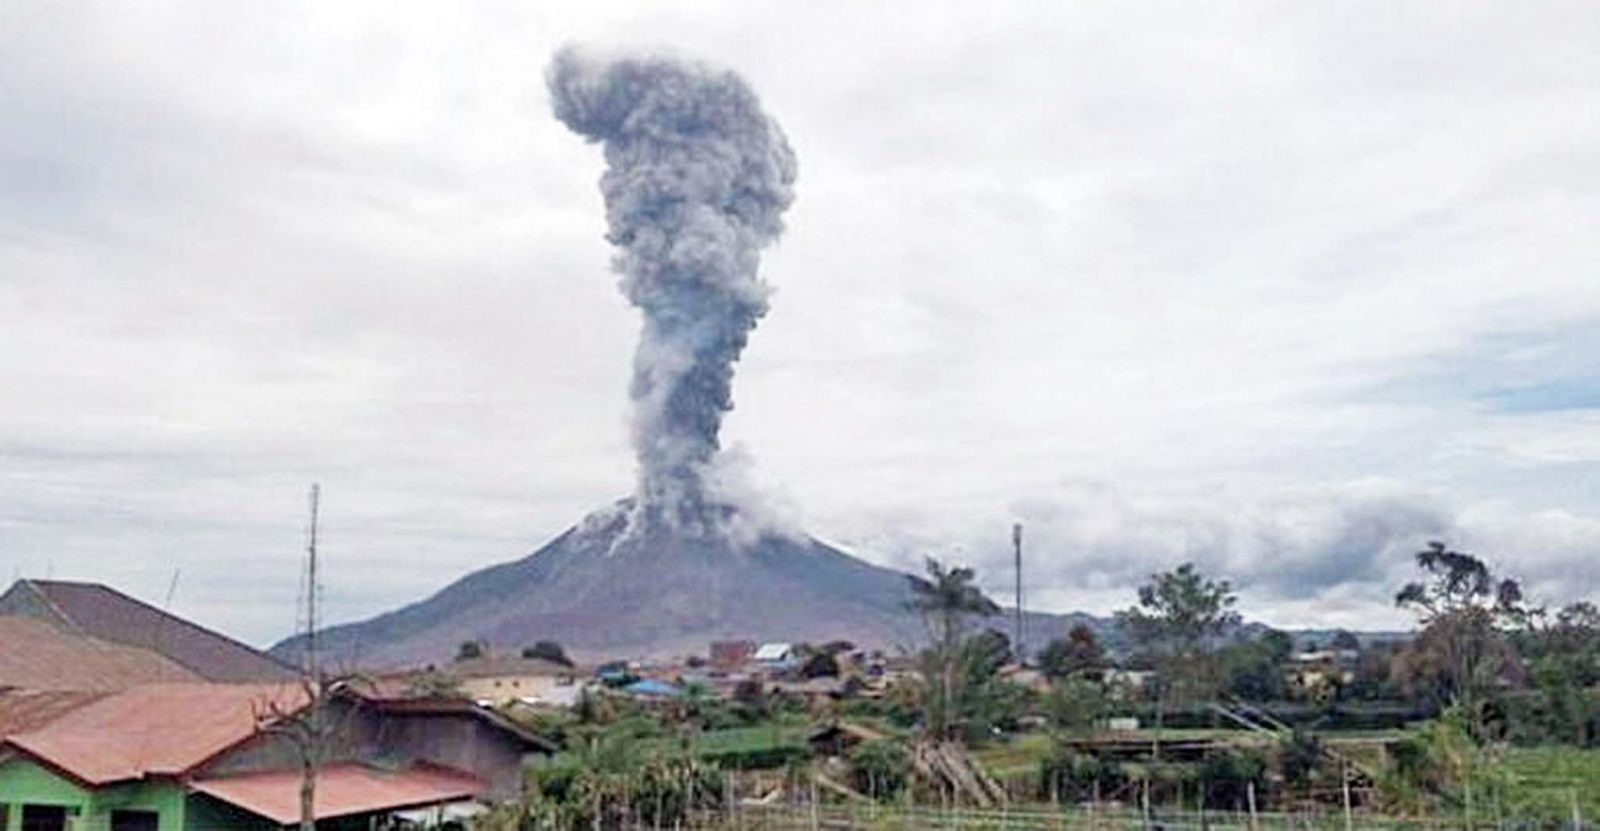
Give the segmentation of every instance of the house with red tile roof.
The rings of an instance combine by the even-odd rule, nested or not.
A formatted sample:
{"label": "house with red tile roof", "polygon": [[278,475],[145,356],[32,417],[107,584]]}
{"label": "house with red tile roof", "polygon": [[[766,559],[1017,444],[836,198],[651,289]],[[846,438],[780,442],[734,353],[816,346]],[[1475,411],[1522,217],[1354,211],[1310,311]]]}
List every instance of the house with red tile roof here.
{"label": "house with red tile roof", "polygon": [[[0,812],[12,819],[9,828],[39,831],[189,831],[277,828],[298,823],[301,777],[297,748],[276,727],[310,712],[307,694],[299,684],[147,684],[112,693],[79,693],[72,702],[34,692],[0,695],[0,719],[11,718],[12,729],[0,741]],[[515,723],[464,700],[389,700],[346,690],[324,702],[320,722],[328,726],[314,802],[316,817],[334,827],[367,828],[369,822],[392,812],[473,800],[504,800],[518,797],[525,768],[536,756],[553,752],[553,746]],[[12,695],[36,697],[33,701],[7,701]]]}

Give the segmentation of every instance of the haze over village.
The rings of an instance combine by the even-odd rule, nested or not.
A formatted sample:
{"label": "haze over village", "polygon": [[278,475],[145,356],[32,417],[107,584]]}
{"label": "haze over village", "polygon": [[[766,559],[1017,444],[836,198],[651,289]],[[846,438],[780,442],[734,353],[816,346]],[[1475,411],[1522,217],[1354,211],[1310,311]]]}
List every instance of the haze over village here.
{"label": "haze over village", "polygon": [[0,390],[0,567],[0,831],[198,831],[337,828],[953,827],[968,822],[1194,827],[1304,826],[1483,816],[1588,829],[1599,809],[1600,634],[1600,284],[1596,284],[1600,53],[1591,9],[1247,4],[1231,8],[1027,4],[597,4],[21,4],[0,21]]}

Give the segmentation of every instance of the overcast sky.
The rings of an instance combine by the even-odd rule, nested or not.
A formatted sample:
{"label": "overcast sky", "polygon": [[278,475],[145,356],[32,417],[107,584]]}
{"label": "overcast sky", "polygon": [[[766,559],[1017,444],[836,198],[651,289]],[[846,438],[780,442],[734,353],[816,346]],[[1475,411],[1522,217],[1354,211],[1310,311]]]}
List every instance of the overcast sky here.
{"label": "overcast sky", "polygon": [[1274,4],[738,2],[681,4],[106,3],[12,0],[0,10],[0,564],[14,575],[101,580],[159,604],[180,573],[171,608],[261,645],[293,630],[309,482],[322,482],[327,618],[354,620],[424,596],[467,571],[522,555],[632,487],[625,390],[638,319],[608,270],[598,153],[552,119],[541,72],[559,44],[665,48],[741,71],[788,133],[801,165],[789,232],[763,266],[777,293],[740,366],[726,435],[774,499],[816,535],[880,563],[913,567],[925,552],[976,564],[991,587],[1004,585],[1010,523],[1025,523],[1035,605],[1102,612],[1129,605],[1142,576],[1190,559],[1236,583],[1246,615],[1280,625],[1398,627],[1391,599],[1421,541],[1437,537],[1484,556],[1550,602],[1596,597],[1600,581],[1600,9],[1591,4]]}

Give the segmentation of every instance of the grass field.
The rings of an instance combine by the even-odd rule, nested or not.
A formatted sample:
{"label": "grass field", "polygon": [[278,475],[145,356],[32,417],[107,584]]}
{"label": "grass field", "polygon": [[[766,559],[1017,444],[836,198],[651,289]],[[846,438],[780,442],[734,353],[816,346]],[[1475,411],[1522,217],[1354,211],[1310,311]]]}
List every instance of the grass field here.
{"label": "grass field", "polygon": [[[994,776],[1004,779],[1036,773],[1040,762],[1050,751],[1053,740],[1047,733],[1028,733],[1007,741],[993,743],[977,749],[974,754],[979,763]],[[1119,739],[1136,738],[1142,741],[1159,741],[1170,743],[1207,740],[1236,741],[1242,744],[1259,744],[1265,740],[1258,734],[1240,730],[1198,728],[1194,729],[1179,729],[1124,731],[1116,734]]]}
{"label": "grass field", "polygon": [[[1477,794],[1475,809],[1479,817],[1487,819],[1497,810],[1506,817],[1536,818],[1554,821],[1569,821],[1575,798],[1579,814],[1589,822],[1600,820],[1600,751],[1558,747],[1514,748],[1508,751],[1504,772],[1508,781],[1502,793]],[[974,755],[986,770],[1001,780],[1023,779],[1037,774],[1040,762],[1050,751],[1052,739],[1046,734],[1028,734],[1006,742],[999,742],[976,750]],[[1377,763],[1376,743],[1404,736],[1403,731],[1344,731],[1321,735],[1326,745],[1361,761]],[[1241,731],[1197,730],[1170,730],[1161,732],[1163,742],[1205,739],[1259,741],[1259,736]],[[1146,738],[1152,731],[1143,731]]]}
{"label": "grass field", "polygon": [[[782,759],[804,754],[808,729],[805,725],[768,724],[757,726],[706,731],[694,734],[688,738],[687,750],[697,756],[731,767],[766,766],[779,763]],[[684,739],[673,737],[662,737],[645,742],[644,747],[650,749],[663,749],[680,746]]]}
{"label": "grass field", "polygon": [[1507,773],[1511,781],[1510,790],[1503,797],[1503,811],[1509,815],[1560,818],[1570,817],[1575,799],[1580,813],[1587,823],[1600,820],[1600,749],[1583,749],[1556,747],[1512,749],[1507,760]]}

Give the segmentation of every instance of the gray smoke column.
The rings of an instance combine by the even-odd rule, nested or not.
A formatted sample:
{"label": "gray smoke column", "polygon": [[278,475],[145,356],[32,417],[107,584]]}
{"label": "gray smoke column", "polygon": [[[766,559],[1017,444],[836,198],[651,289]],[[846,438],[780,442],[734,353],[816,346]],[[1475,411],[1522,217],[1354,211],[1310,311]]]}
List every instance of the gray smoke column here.
{"label": "gray smoke column", "polygon": [[783,231],[781,216],[792,201],[797,162],[779,126],[765,114],[750,87],[734,73],[656,56],[597,58],[567,47],[556,54],[546,74],[556,117],[587,140],[603,144],[607,166],[600,183],[622,292],[644,315],[629,391],[634,404],[633,441],[640,466],[633,531],[658,522],[678,531],[702,532],[716,529],[731,506],[718,504],[707,494],[707,475],[720,448],[718,435],[724,414],[731,409],[733,366],[767,307],[771,288],[759,275],[760,251]]}

